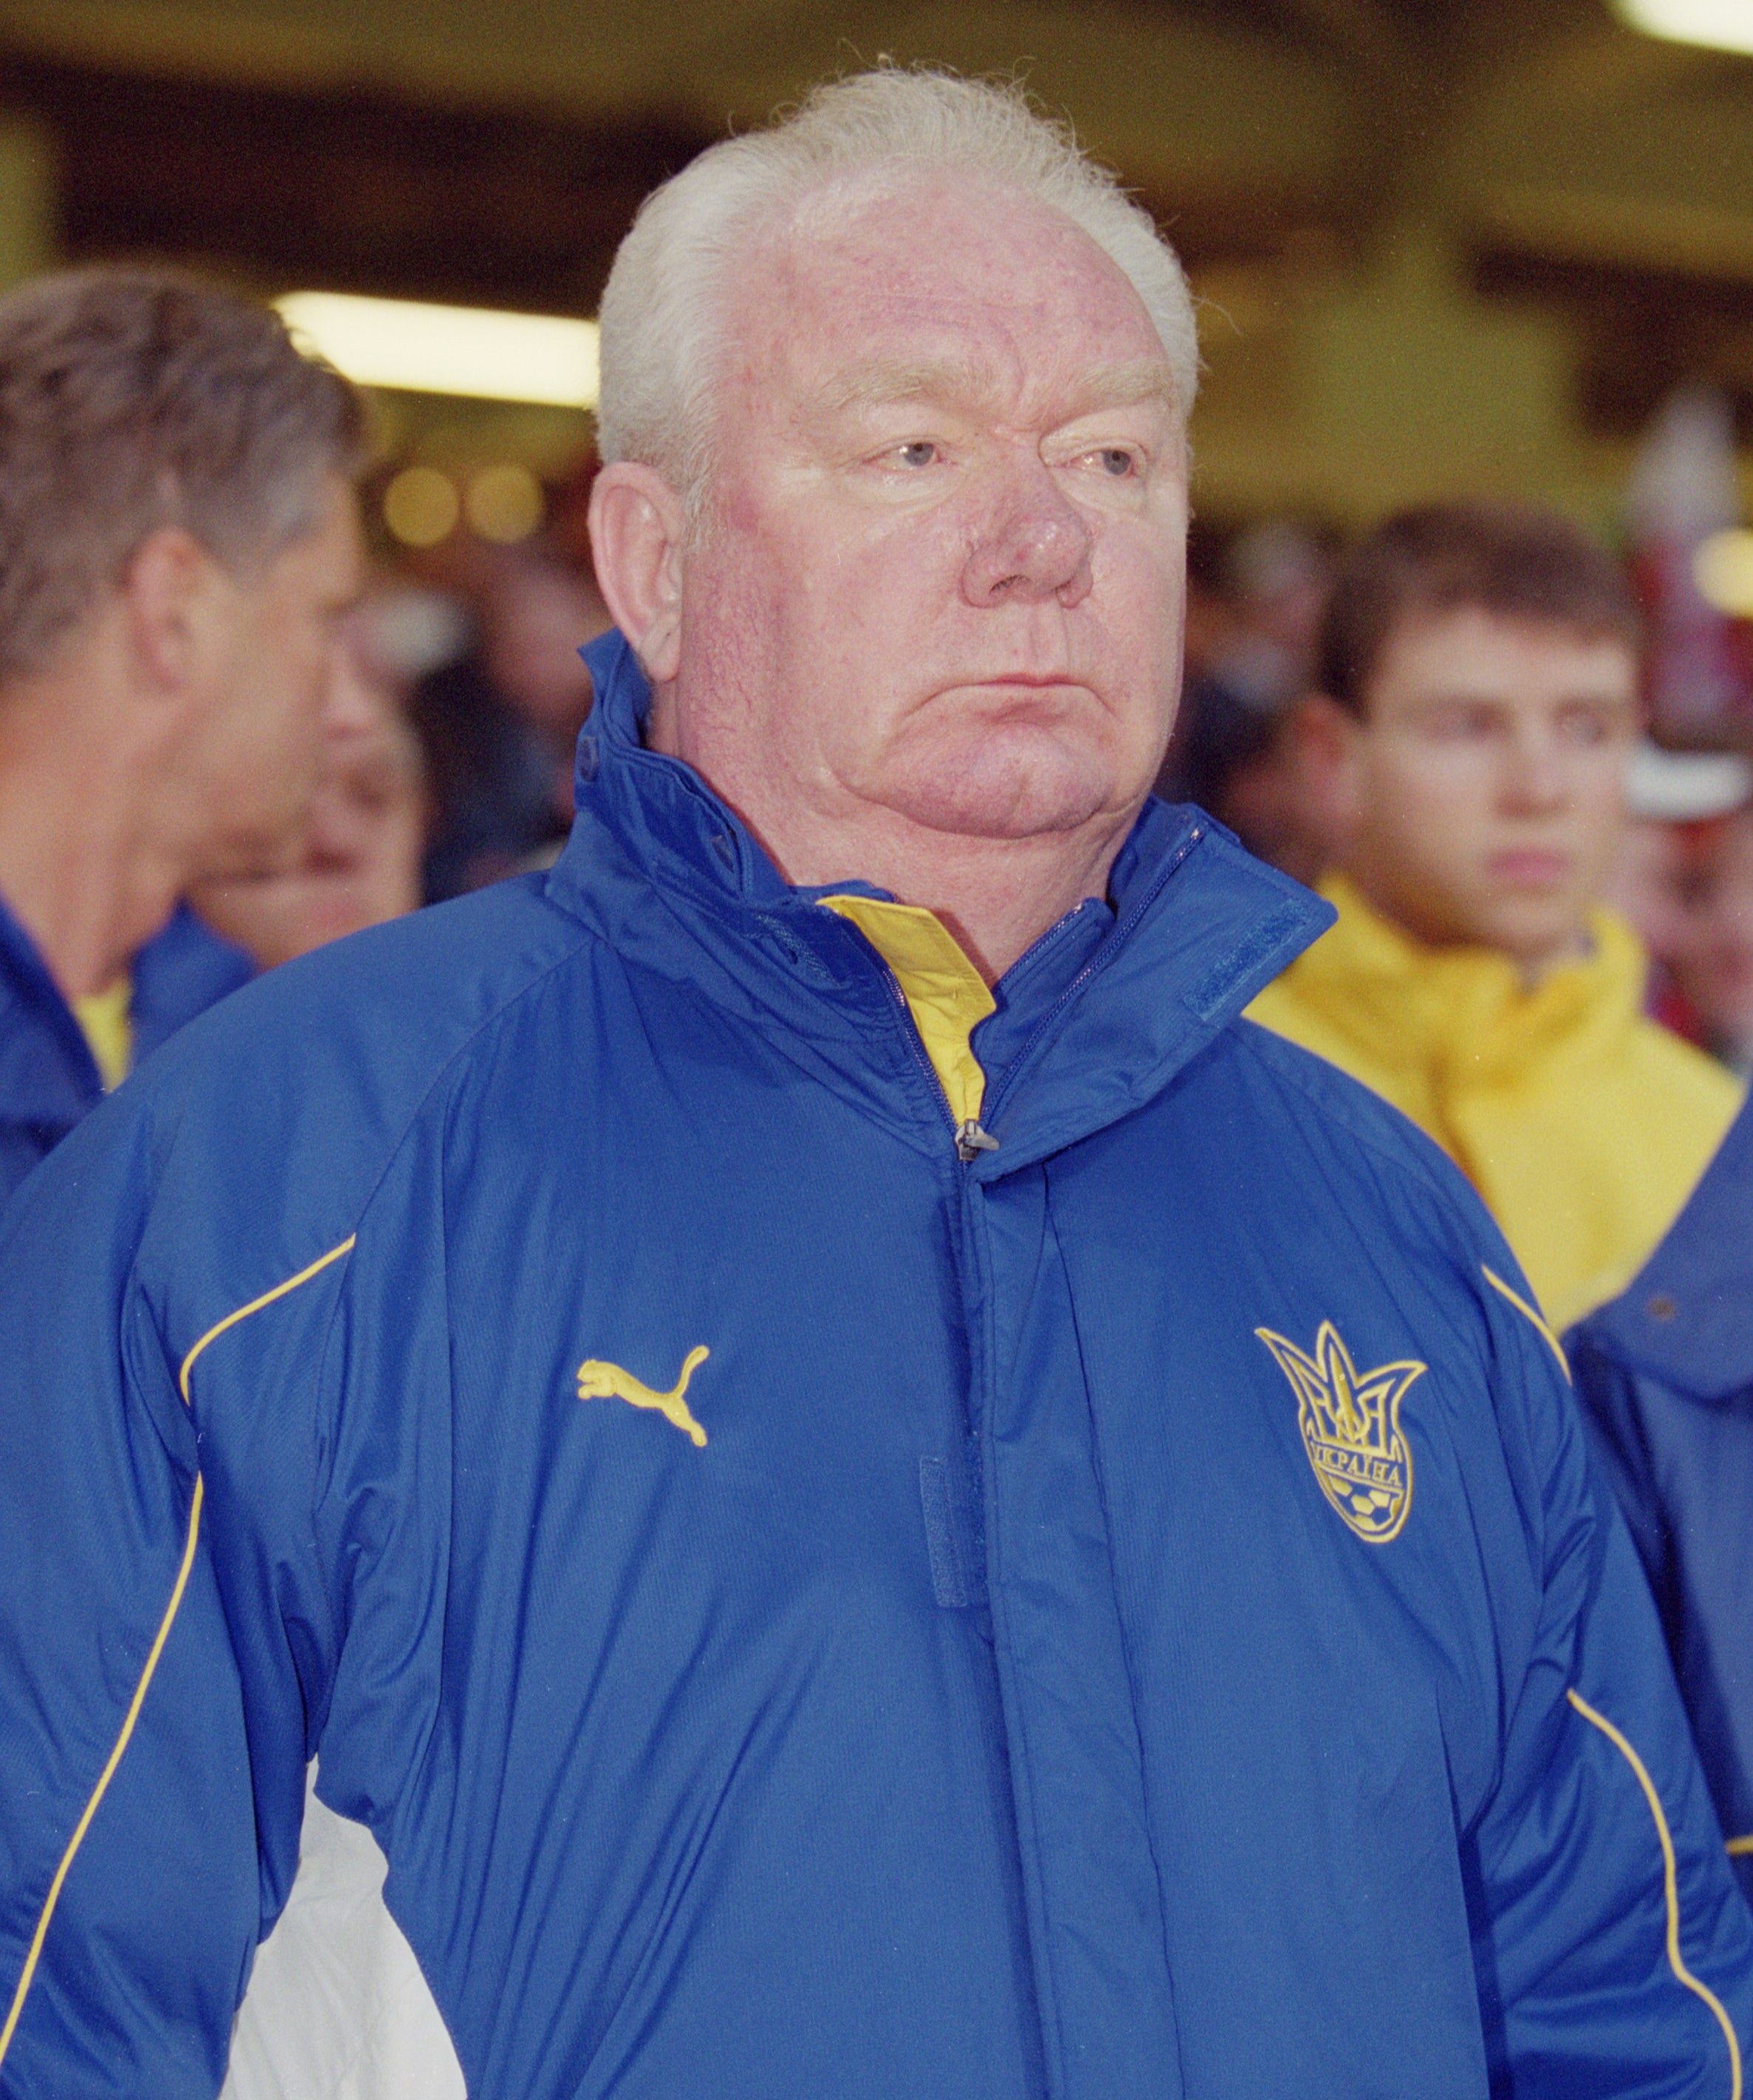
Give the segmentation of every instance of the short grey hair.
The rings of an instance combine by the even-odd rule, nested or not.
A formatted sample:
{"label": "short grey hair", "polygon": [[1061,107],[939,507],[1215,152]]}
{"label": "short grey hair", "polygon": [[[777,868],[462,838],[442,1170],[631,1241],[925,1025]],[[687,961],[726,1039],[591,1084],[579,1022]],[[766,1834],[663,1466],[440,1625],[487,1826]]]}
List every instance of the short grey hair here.
{"label": "short grey hair", "polygon": [[366,431],[362,397],[333,370],[302,355],[278,315],[262,306],[177,273],[139,267],[59,271],[26,283],[0,298],[0,683],[43,669],[156,529],[180,524],[231,568],[251,569],[317,523],[325,478],[355,476],[364,457]]}
{"label": "short grey hair", "polygon": [[775,127],[715,144],[648,197],[619,251],[601,302],[598,445],[604,461],[632,460],[656,467],[692,501],[706,474],[725,280],[762,222],[838,179],[879,170],[962,171],[1007,187],[1064,215],[1113,260],[1136,289],[1161,340],[1183,417],[1193,403],[1199,362],[1192,302],[1178,261],[1145,211],[1078,148],[1068,129],[1037,113],[1020,87],[967,81],[940,73],[883,68],[821,86]]}

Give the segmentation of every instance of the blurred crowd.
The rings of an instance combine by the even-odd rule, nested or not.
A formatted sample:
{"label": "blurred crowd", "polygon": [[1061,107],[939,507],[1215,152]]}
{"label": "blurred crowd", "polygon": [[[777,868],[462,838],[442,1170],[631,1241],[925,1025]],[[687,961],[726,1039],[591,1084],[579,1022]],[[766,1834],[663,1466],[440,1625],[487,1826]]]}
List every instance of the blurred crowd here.
{"label": "blurred crowd", "polygon": [[[1328,894],[1340,924],[1258,1006],[1256,1017],[1351,1070],[1419,1120],[1476,1182],[1557,1319],[1577,1317],[1623,1282],[1660,1236],[1721,1136],[1753,1061],[1753,774],[1741,745],[1753,720],[1753,628],[1705,607],[1691,583],[1698,543],[1737,522],[1733,443],[1719,404],[1685,395],[1664,412],[1628,491],[1618,546],[1539,509],[1440,503],[1351,536],[1319,518],[1196,518],[1187,555],[1185,686],[1158,792],[1209,810],[1266,862]],[[453,496],[438,534],[398,532],[397,488],[435,470],[393,462],[359,471],[360,429],[330,474],[357,483],[363,560],[333,620],[313,756],[260,741],[254,767],[295,808],[285,836],[242,840],[186,818],[175,839],[154,839],[139,804],[161,763],[170,779],[209,764],[175,751],[147,753],[109,803],[91,792],[63,695],[34,744],[29,710],[15,708],[0,761],[0,883],[15,999],[42,1029],[37,1078],[8,1107],[10,1181],[181,1020],[249,977],[343,935],[552,861],[571,821],[574,749],[592,699],[580,648],[608,626],[583,526],[594,462],[585,454],[548,480],[513,538],[491,536]],[[92,330],[174,306],[200,355],[219,356],[244,309],[218,295],[145,275],[48,280],[35,326],[66,330],[60,355],[103,362]],[[46,542],[85,528],[27,505],[32,421],[15,426],[14,592],[51,593],[29,566]],[[1601,1149],[1585,1132],[1628,1114],[1654,1132],[1628,1186],[1603,1198],[1598,1158],[1569,1198],[1552,1168]],[[296,390],[300,362],[270,380],[277,323],[253,309],[263,399]],[[64,461],[115,433],[69,426],[42,439]],[[117,858],[118,837],[152,868],[148,907]],[[216,414],[191,365],[190,443]],[[209,712],[244,704],[215,671]],[[1503,1102],[1519,1089],[1522,1122],[1503,1123]],[[117,741],[94,712],[90,748]]]}

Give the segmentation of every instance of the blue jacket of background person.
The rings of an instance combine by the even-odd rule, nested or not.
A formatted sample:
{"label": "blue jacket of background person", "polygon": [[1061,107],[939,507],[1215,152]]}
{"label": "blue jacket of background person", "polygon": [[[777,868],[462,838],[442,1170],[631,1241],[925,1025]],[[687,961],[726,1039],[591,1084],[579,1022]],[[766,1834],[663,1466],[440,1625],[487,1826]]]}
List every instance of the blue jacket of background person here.
{"label": "blue jacket of background person", "polygon": [[1753,1108],[1744,1109],[1686,1207],[1645,1268],[1622,1296],[1592,1315],[1567,1338],[1579,1390],[1655,1597],[1711,1791],[1747,1893],[1753,1896]]}
{"label": "blue jacket of background person", "polygon": [[[183,1034],[69,1139],[11,1207],[0,1264],[0,2093],[211,2096],[253,1952],[293,1877],[307,1756],[329,1807],[369,1826],[390,1863],[385,1894],[451,2031],[473,2100],[1466,2100],[1469,2095],[1736,2095],[1753,2014],[1753,1945],[1629,1538],[1592,1477],[1558,1356],[1490,1221],[1434,1147],[1347,1078],[1237,1017],[1328,914],[1191,810],[1148,805],[1111,882],[1012,969],[971,1041],[989,1079],[939,1078],[916,1020],[972,1010],[927,915],[868,913],[914,995],[857,924],[781,880],[730,810],[686,767],[641,746],[644,682],[617,637],[592,652],[599,703],[580,746],[580,817],[558,867],[357,938],[267,975]],[[998,1143],[957,1145],[953,1085]]]}
{"label": "blue jacket of background person", "polygon": [[[86,1039],[30,936],[0,902],[0,1205],[33,1167],[103,1099],[104,1088]],[[135,956],[130,1011],[136,1062],[190,1020],[251,977],[254,965],[245,954],[212,932],[184,905],[161,933]]]}

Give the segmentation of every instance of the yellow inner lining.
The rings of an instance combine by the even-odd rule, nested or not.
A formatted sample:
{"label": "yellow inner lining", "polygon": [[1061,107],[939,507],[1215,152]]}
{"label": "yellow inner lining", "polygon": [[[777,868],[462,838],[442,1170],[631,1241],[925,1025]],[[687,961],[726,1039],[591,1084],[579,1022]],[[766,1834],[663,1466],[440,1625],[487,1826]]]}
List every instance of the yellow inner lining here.
{"label": "yellow inner lining", "polygon": [[956,940],[934,913],[923,907],[853,895],[823,898],[821,903],[855,925],[883,957],[896,978],[958,1126],[980,1119],[986,1077],[970,1048],[973,1029],[996,1009],[992,993]]}
{"label": "yellow inner lining", "polygon": [[130,1015],[132,979],[126,973],[103,991],[72,1000],[71,1008],[90,1047],[106,1091],[112,1091],[126,1077],[132,1063],[133,1039]]}

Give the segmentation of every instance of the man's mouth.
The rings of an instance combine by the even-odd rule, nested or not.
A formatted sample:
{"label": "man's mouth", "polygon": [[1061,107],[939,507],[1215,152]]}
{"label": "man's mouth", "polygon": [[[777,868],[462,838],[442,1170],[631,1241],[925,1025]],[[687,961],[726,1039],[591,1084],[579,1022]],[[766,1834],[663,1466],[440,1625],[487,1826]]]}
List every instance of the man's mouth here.
{"label": "man's mouth", "polygon": [[1560,888],[1570,878],[1571,856],[1560,849],[1528,848],[1509,849],[1492,855],[1487,866],[1493,880],[1512,889],[1542,891]]}

